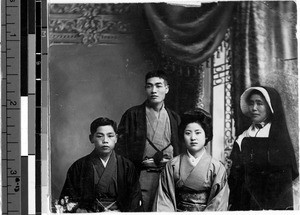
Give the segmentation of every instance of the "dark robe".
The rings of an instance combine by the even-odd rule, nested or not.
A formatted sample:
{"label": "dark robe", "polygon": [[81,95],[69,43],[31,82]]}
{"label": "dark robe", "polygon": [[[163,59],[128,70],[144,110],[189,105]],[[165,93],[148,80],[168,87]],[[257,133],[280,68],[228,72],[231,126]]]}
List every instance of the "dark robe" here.
{"label": "dark robe", "polygon": [[118,209],[123,212],[138,211],[141,209],[141,192],[137,173],[136,173],[134,165],[127,159],[113,152],[105,169],[95,149],[92,153],[78,160],[69,168],[64,186],[62,190],[60,198],[64,198],[64,196],[68,196],[71,202],[78,202],[78,207],[90,211],[95,211],[95,205],[97,205],[97,199],[115,199]]}
{"label": "dark robe", "polygon": [[293,209],[293,196],[292,181],[299,175],[293,147],[291,141],[286,124],[284,113],[280,96],[277,91],[272,88],[264,87],[268,92],[274,112],[271,118],[271,126],[268,138],[254,137],[246,137],[241,141],[241,150],[239,146],[235,141],[230,157],[233,162],[228,180],[230,188],[230,200],[231,210],[282,210]]}
{"label": "dark robe", "polygon": [[[141,170],[143,158],[143,153],[144,153],[147,134],[146,115],[146,107],[145,109],[146,101],[143,104],[133,107],[127,110],[123,115],[120,122],[118,129],[118,136],[119,134],[118,142],[115,149],[118,154],[122,155],[132,161],[135,165],[139,172]],[[173,157],[180,153],[181,149],[178,138],[178,126],[180,122],[180,118],[178,114],[171,110],[166,107],[165,108],[168,114],[170,120],[171,130],[171,144],[173,147]]]}

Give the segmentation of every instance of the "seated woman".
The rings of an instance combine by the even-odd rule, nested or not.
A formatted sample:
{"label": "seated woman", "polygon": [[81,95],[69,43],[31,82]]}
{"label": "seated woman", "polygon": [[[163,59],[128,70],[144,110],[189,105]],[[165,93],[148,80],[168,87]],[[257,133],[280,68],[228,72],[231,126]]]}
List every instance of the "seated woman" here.
{"label": "seated woman", "polygon": [[205,147],[212,138],[212,122],[210,114],[198,108],[197,110],[188,112],[183,115],[181,124],[180,125],[180,136],[183,140],[187,149],[186,152],[176,157],[169,161],[160,176],[159,185],[153,208],[154,211],[208,211],[227,210],[228,204],[229,190],[227,182],[227,177],[225,168],[222,164],[207,153]]}
{"label": "seated woman", "polygon": [[278,93],[275,89],[268,87],[249,87],[241,96],[240,104],[242,113],[251,119],[252,123],[249,128],[239,135],[233,146],[230,158],[232,162],[229,178],[231,210],[267,210],[271,209],[282,210],[293,209],[293,202],[292,181],[298,177],[298,171],[294,151],[288,131],[283,110],[281,99]]}

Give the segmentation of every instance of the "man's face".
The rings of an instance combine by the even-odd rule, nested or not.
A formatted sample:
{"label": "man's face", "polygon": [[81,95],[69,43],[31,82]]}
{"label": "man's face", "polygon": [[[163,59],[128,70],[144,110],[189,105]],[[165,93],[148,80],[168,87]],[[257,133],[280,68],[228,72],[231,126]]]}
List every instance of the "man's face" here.
{"label": "man's face", "polygon": [[256,123],[260,123],[267,119],[270,113],[270,110],[268,105],[266,101],[262,96],[257,94],[253,94],[250,98],[248,102],[249,110],[250,115],[252,122]]}
{"label": "man's face", "polygon": [[145,88],[146,89],[147,97],[147,98],[151,105],[152,104],[159,104],[163,102],[165,98],[165,97],[169,90],[169,87],[166,83],[164,79],[157,77],[152,77],[147,80]]}
{"label": "man's face", "polygon": [[117,141],[117,136],[112,126],[108,125],[104,126],[99,126],[96,131],[93,135],[90,135],[90,142],[94,144],[97,151],[99,152],[100,156],[107,156],[111,153],[114,148]]}

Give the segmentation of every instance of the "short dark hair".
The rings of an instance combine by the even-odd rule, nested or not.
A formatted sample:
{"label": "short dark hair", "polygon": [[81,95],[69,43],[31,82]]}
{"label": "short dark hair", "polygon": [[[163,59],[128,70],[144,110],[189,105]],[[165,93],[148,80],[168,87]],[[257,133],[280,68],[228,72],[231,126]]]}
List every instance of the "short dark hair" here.
{"label": "short dark hair", "polygon": [[168,77],[166,73],[162,70],[155,70],[148,72],[145,77],[145,83],[147,83],[147,80],[151,78],[156,77],[164,79],[164,82],[165,80],[167,86],[168,82]]}
{"label": "short dark hair", "polygon": [[106,126],[108,125],[112,126],[112,127],[117,134],[117,123],[114,121],[108,118],[104,117],[100,117],[96,119],[91,123],[90,128],[90,134],[92,135],[97,131],[98,127],[102,126]]}
{"label": "short dark hair", "polygon": [[213,134],[212,119],[210,114],[204,110],[199,108],[196,108],[196,109],[189,111],[185,112],[181,117],[181,122],[179,128],[179,132],[181,140],[183,141],[184,133],[184,131],[187,125],[191,123],[196,123],[200,124],[203,129],[205,133],[206,140],[205,143],[206,146],[208,142],[212,140]]}

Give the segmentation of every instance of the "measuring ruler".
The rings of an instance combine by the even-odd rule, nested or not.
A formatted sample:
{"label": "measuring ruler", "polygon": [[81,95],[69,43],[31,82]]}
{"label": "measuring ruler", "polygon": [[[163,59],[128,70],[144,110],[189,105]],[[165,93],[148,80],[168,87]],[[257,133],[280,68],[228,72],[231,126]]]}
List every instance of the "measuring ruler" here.
{"label": "measuring ruler", "polygon": [[1,85],[2,91],[2,154],[2,214],[21,214],[21,155],[21,120],[20,95],[21,91],[20,82],[20,49],[21,45],[20,36],[20,2],[13,0],[1,1],[2,12],[1,23],[2,32],[1,49],[1,61],[2,81]]}
{"label": "measuring ruler", "polygon": [[[2,214],[41,214],[42,199],[41,192],[42,183],[41,180],[41,153],[42,149],[41,144],[41,84],[43,80],[41,74],[42,66],[46,75],[47,55],[47,1],[35,0],[29,0],[25,1],[17,0],[2,0],[1,5],[1,77],[1,96],[2,102],[1,111],[2,125],[1,123],[2,137],[1,155],[2,177]],[[42,12],[44,16],[41,17]]]}

